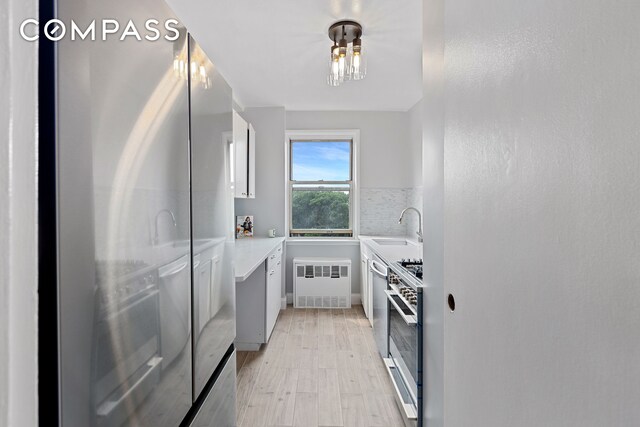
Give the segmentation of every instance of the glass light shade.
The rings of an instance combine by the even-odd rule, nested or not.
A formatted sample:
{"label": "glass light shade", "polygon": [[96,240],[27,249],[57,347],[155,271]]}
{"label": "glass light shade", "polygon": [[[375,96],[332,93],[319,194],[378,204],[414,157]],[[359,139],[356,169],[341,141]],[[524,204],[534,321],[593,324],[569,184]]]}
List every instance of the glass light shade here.
{"label": "glass light shade", "polygon": [[341,78],[340,71],[340,59],[337,53],[337,49],[332,51],[329,63],[329,67],[328,71],[327,82],[330,86],[339,86],[343,81],[343,75]]}
{"label": "glass light shade", "polygon": [[356,48],[351,47],[348,55],[349,61],[348,65],[350,76],[353,80],[360,80],[365,78],[367,69],[366,62],[366,57],[364,54],[361,46],[356,46]]}
{"label": "glass light shade", "polygon": [[346,76],[347,72],[347,62],[346,57],[339,56],[338,61],[338,73],[341,80],[344,80]]}

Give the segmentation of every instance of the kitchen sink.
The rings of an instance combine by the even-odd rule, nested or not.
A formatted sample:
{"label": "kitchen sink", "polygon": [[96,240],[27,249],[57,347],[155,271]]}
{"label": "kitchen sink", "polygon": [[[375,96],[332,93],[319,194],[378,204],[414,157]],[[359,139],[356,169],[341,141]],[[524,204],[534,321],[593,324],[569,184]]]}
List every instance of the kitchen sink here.
{"label": "kitchen sink", "polygon": [[397,246],[406,246],[410,243],[405,239],[372,239],[372,241],[380,245]]}

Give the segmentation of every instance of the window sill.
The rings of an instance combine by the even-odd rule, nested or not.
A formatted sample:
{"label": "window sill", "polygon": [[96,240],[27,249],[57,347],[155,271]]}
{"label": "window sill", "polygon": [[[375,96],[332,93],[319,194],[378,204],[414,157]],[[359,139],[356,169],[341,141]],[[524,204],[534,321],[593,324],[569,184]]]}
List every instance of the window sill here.
{"label": "window sill", "polygon": [[358,238],[302,238],[290,237],[285,239],[287,245],[301,245],[299,246],[306,245],[357,245],[361,244]]}

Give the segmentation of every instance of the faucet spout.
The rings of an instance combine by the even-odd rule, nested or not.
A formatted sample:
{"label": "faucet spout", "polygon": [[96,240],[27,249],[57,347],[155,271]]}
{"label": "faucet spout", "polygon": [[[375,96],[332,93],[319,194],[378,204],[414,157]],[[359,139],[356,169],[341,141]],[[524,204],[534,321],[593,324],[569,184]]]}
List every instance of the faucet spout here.
{"label": "faucet spout", "polygon": [[167,213],[171,217],[174,228],[175,229],[177,230],[177,224],[175,216],[173,212],[169,209],[162,209],[156,214],[155,221],[155,232],[154,237],[153,244],[156,245],[159,243],[159,229],[158,225],[159,223],[159,219],[162,213]]}
{"label": "faucet spout", "polygon": [[422,220],[421,213],[417,208],[411,207],[406,207],[401,213],[398,223],[401,224],[405,214],[407,211],[411,210],[416,212],[418,216],[418,230],[416,233],[418,236],[418,242],[422,243],[423,241]]}

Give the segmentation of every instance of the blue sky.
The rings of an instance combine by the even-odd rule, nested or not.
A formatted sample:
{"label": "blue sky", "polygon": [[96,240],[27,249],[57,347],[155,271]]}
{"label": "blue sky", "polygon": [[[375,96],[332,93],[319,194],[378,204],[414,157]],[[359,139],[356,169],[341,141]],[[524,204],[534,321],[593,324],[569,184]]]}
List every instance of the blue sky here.
{"label": "blue sky", "polygon": [[299,181],[313,181],[317,180],[336,181],[349,180],[350,158],[350,142],[293,142],[292,149],[292,159],[293,179]]}

